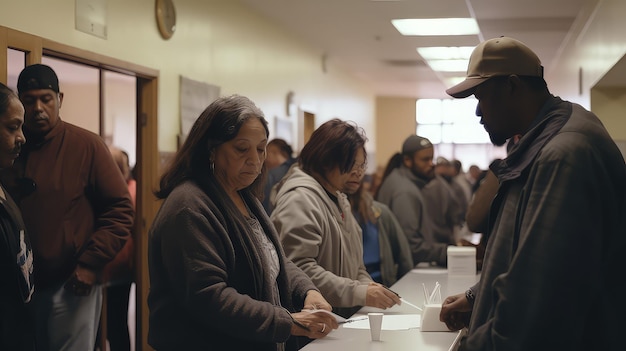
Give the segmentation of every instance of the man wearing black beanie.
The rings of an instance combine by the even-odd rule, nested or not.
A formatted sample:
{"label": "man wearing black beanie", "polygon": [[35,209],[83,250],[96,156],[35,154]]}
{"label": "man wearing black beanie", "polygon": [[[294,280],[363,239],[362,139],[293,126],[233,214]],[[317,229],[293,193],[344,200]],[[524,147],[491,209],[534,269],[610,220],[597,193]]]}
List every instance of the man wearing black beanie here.
{"label": "man wearing black beanie", "polygon": [[129,237],[133,221],[133,208],[125,182],[102,139],[97,135],[61,120],[59,113],[64,97],[56,73],[46,65],[36,64],[25,68],[18,77],[18,93],[25,109],[24,133],[28,141],[12,168],[2,170],[2,180],[20,207],[26,226],[31,238],[36,265],[35,274],[36,290],[31,303],[36,326],[37,350],[90,350],[94,349],[102,302],[102,293],[98,281],[100,271],[106,263],[113,259]]}

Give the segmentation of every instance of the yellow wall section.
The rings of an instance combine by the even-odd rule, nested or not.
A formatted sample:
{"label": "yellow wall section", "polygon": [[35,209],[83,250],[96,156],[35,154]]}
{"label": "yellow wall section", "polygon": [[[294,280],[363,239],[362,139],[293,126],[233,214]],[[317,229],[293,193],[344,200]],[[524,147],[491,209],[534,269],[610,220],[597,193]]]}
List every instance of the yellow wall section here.
{"label": "yellow wall section", "polygon": [[400,151],[403,141],[410,135],[415,133],[416,127],[416,100],[411,98],[385,97],[378,97],[376,100],[376,111],[377,121],[376,125],[377,133],[377,141],[378,145],[376,157],[377,165],[385,167],[391,156]]}
{"label": "yellow wall section", "polygon": [[286,116],[285,103],[287,92],[294,91],[296,104],[306,106],[308,111],[316,114],[316,126],[333,117],[354,121],[366,130],[369,140],[368,149],[374,149],[376,144],[374,126],[374,95],[361,81],[328,63],[327,73],[322,72],[322,51],[313,49],[291,34],[243,7],[235,1],[215,0],[176,0],[177,26],[174,36],[169,40],[162,40],[156,25],[154,0],[107,0],[107,39],[103,39],[75,30],[74,0],[0,0],[0,25],[93,52],[159,70],[159,150],[172,151],[176,149],[176,136],[180,130],[179,113],[179,75],[220,86],[222,95],[236,93],[248,96],[263,110],[271,124],[274,116]]}
{"label": "yellow wall section", "polygon": [[626,111],[626,87],[618,87],[614,88],[603,88],[593,89],[591,95],[591,105],[594,112],[598,115],[609,132],[612,138],[619,141],[626,142],[626,118],[624,118],[624,111]]}

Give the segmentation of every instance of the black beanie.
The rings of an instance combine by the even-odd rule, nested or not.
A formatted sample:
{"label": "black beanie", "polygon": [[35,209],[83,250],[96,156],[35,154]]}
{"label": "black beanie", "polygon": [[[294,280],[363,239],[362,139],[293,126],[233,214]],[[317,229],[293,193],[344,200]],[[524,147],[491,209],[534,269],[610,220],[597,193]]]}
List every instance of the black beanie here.
{"label": "black beanie", "polygon": [[50,89],[59,94],[59,85],[58,78],[53,69],[46,65],[40,64],[34,64],[23,69],[18,78],[17,88],[18,90],[18,94],[29,90],[40,89]]}

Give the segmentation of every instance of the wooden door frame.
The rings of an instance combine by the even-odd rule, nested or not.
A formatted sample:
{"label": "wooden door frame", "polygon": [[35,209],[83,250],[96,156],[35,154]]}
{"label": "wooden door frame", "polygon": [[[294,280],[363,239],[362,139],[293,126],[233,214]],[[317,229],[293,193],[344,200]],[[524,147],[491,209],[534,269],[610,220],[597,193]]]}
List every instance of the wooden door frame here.
{"label": "wooden door frame", "polygon": [[137,77],[137,92],[137,189],[135,230],[136,236],[135,240],[136,294],[136,351],[153,350],[147,343],[148,321],[147,297],[149,289],[149,280],[147,262],[147,247],[148,229],[153,220],[160,205],[153,195],[153,191],[158,185],[159,165],[160,159],[158,149],[158,85],[159,71],[154,69],[76,48],[43,38],[0,26],[0,62],[0,81],[6,82],[8,77],[7,66],[7,47],[26,52],[26,65],[41,63],[43,54],[50,55]]}

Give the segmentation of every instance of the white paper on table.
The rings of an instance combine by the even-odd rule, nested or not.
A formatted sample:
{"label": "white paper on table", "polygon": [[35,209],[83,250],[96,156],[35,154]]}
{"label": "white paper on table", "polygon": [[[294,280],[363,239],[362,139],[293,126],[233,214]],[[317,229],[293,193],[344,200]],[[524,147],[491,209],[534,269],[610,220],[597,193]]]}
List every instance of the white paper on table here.
{"label": "white paper on table", "polygon": [[[385,314],[383,317],[382,327],[381,330],[402,330],[415,329],[420,327],[421,316],[417,314],[404,314],[400,315],[390,314]],[[361,320],[348,323],[344,324],[342,328],[363,329],[370,329],[369,320]]]}

